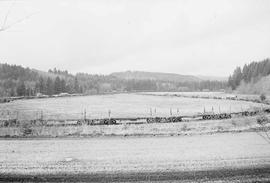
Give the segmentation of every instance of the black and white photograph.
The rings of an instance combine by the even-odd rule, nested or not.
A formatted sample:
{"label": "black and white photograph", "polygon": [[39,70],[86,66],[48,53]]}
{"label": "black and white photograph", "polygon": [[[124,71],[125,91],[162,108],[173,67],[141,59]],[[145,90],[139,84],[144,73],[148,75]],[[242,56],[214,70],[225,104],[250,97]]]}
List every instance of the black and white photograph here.
{"label": "black and white photograph", "polygon": [[270,183],[270,0],[0,0],[0,182],[6,183],[13,182],[50,182],[54,183],[89,182],[106,182],[203,183],[256,183]]}

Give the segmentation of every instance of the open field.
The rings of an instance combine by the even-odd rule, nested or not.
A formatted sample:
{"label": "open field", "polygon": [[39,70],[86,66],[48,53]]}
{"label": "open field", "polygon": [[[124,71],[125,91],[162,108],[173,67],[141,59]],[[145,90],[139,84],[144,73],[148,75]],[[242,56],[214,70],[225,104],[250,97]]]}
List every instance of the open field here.
{"label": "open field", "polygon": [[106,137],[102,138],[30,139],[22,139],[0,140],[0,181],[9,181],[20,180],[49,182],[72,181],[101,181],[105,182],[116,181],[152,181],[156,180],[161,181],[199,181],[203,182],[212,181],[270,181],[270,151],[269,144],[260,136],[252,132],[230,133],[207,135],[184,136],[170,137],[116,137],[110,138]]}
{"label": "open field", "polygon": [[[237,117],[231,119],[213,120],[186,121],[174,123],[154,123],[107,125],[77,125],[63,126],[27,125],[0,127],[0,177],[0,181],[7,182],[21,181],[32,182],[87,182],[91,181],[112,182],[152,181],[167,182],[254,182],[258,181],[265,182],[270,182],[270,147],[265,135],[266,130],[269,134],[270,128],[269,123],[262,128],[257,122],[257,116]],[[112,110],[112,117],[128,117],[149,116],[149,109],[158,111],[152,115],[170,116],[170,108],[175,115],[177,108],[181,115],[197,114],[206,108],[209,112],[213,106],[217,111],[221,106],[222,112],[235,112],[262,107],[261,104],[243,101],[220,100],[212,99],[187,98],[170,96],[149,96],[138,94],[119,94],[115,95],[41,99],[27,100],[20,100],[0,105],[2,111],[8,109],[12,113],[19,115],[18,119],[36,119],[40,117],[35,111],[42,111],[43,118],[65,119],[70,118],[83,118],[83,109],[87,110],[88,117],[108,117],[108,110]],[[91,109],[91,113],[87,109]]]}
{"label": "open field", "polygon": [[[232,112],[257,108],[264,106],[261,104],[243,101],[236,101],[209,99],[189,98],[170,96],[153,96],[143,95],[139,94],[122,94],[98,96],[83,96],[71,98],[59,98],[39,99],[15,101],[11,103],[0,104],[2,112],[7,108],[12,115],[12,111],[16,113],[19,120],[26,120],[18,125],[8,126],[2,126],[0,129],[0,137],[55,137],[78,136],[123,136],[168,135],[187,135],[226,132],[249,131],[256,130],[261,128],[256,121],[256,117],[250,117],[213,121],[201,121],[174,123],[158,123],[152,124],[146,123],[145,118],[136,124],[127,124],[123,120],[121,125],[99,126],[90,126],[85,124],[76,126],[72,125],[66,126],[57,124],[62,124],[57,120],[74,118],[72,119],[83,119],[83,117],[91,118],[98,117],[109,117],[101,114],[110,108],[112,111],[111,117],[137,117],[150,116],[145,109],[151,108],[152,116],[170,116],[170,109],[174,109],[173,114],[176,114],[176,108],[180,110],[178,115],[189,114],[194,114],[199,113],[199,109],[216,107],[221,109],[226,108],[231,110],[226,112]],[[42,119],[56,119],[51,121],[52,125],[30,125],[29,120],[40,118],[39,114],[34,115],[37,110],[42,110]],[[95,106],[92,110],[92,114],[88,114],[77,113],[86,106]],[[208,94],[213,96],[224,95],[224,93],[209,92]],[[194,92],[190,94],[201,94]],[[9,116],[9,119],[14,119],[13,118]],[[208,93],[202,92],[205,95]],[[217,113],[220,111],[213,111]]]}
{"label": "open field", "polygon": [[22,120],[37,119],[41,118],[46,119],[82,119],[84,115],[84,111],[87,118],[107,118],[110,110],[110,117],[148,117],[152,113],[153,116],[187,115],[192,115],[201,113],[205,110],[211,112],[213,107],[215,113],[224,112],[240,112],[243,110],[247,110],[263,106],[260,104],[243,101],[220,100],[212,99],[189,98],[179,97],[157,96],[149,96],[138,94],[117,94],[113,95],[85,96],[56,98],[40,99],[19,100],[8,103],[0,104],[0,118],[8,119],[14,119],[14,118]]}

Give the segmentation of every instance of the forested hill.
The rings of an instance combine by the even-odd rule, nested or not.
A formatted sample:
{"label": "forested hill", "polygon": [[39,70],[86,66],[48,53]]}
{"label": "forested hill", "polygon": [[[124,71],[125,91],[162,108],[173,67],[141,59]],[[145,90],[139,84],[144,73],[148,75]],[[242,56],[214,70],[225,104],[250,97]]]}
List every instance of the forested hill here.
{"label": "forested hill", "polygon": [[44,93],[42,94],[52,95],[57,93],[66,92],[72,93],[79,92],[80,90],[77,79],[66,71],[61,71],[54,69],[47,72],[40,71],[33,69],[27,68],[21,67],[23,66],[4,64],[0,64],[0,96],[32,96],[38,93]]}
{"label": "forested hill", "polygon": [[96,94],[116,92],[152,91],[198,91],[207,90],[214,91],[226,88],[228,82],[212,81],[202,81],[192,77],[192,76],[185,80],[175,78],[172,80],[157,78],[155,80],[148,78],[141,79],[135,78],[122,78],[111,75],[95,75],[83,73],[72,74],[67,71],[62,71],[55,68],[47,72],[23,67],[18,65],[0,64],[0,96],[22,96],[51,95],[55,95],[63,93],[67,93],[71,94],[75,93],[88,94]]}
{"label": "forested hill", "polygon": [[237,67],[229,78],[228,80],[228,84],[233,90],[237,90],[241,92],[242,93],[252,93],[256,94],[263,93],[270,93],[270,87],[268,90],[267,87],[267,82],[269,84],[268,80],[270,79],[269,77],[270,73],[270,60],[269,58],[258,62],[253,62],[249,64],[245,64],[241,69],[241,67]]}
{"label": "forested hill", "polygon": [[124,72],[116,72],[111,74],[111,75],[121,79],[127,79],[146,80],[157,80],[161,81],[178,82],[189,82],[200,81],[202,80],[197,77],[189,75],[183,75],[171,73],[166,73],[152,72],[134,71],[128,71]]}

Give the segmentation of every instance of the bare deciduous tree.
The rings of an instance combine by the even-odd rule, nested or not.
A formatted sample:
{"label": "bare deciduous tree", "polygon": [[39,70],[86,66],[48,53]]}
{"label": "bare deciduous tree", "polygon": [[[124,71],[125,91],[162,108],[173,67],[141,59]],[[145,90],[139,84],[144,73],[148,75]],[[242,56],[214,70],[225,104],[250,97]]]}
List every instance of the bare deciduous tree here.
{"label": "bare deciduous tree", "polygon": [[5,13],[4,19],[1,26],[0,27],[0,32],[6,31],[7,30],[11,28],[15,25],[24,21],[32,16],[37,13],[37,12],[29,14],[29,15],[22,17],[24,18],[17,19],[17,20],[13,22],[8,24],[8,18],[14,6],[15,6],[16,0],[14,0],[11,3],[10,7],[9,5],[9,10],[8,8],[6,15]]}

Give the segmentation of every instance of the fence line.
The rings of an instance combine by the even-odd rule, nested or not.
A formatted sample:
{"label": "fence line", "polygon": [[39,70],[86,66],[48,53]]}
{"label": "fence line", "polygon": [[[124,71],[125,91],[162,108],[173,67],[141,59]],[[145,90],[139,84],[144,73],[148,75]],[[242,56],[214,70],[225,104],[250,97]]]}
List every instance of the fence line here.
{"label": "fence line", "polygon": [[[120,124],[124,121],[129,121],[136,124],[141,123],[141,121],[145,121],[145,123],[156,123],[177,122],[181,122],[187,120],[187,119],[192,120],[210,120],[229,119],[233,117],[238,115],[243,116],[252,116],[256,115],[261,112],[270,113],[270,108],[266,108],[262,110],[245,111],[230,113],[202,113],[197,115],[177,116],[170,115],[169,117],[157,117],[157,116],[130,118],[115,118],[111,117],[111,112],[109,109],[107,118],[87,118],[85,109],[82,113],[78,113],[82,115],[82,116],[78,118],[71,119],[42,119],[43,113],[44,112],[40,112],[41,118],[31,119],[26,122],[32,125],[47,125],[51,126],[56,125],[80,125],[84,124],[89,125],[103,125],[116,124]],[[20,123],[23,122],[15,118],[4,119],[0,120],[0,126],[4,127],[11,126],[18,126],[26,123]],[[10,114],[8,110],[6,114]],[[171,109],[170,110],[170,114],[172,114]]]}
{"label": "fence line", "polygon": [[[58,120],[73,119],[82,120],[80,119],[102,118],[107,118],[105,117],[112,118],[113,116],[113,111],[110,109],[108,109],[107,116],[104,114],[106,114],[104,111],[103,115],[94,115],[89,112],[88,113],[86,109],[84,109],[80,112],[72,112],[74,113],[62,112],[54,113],[48,110],[34,110],[36,111],[28,110],[1,110],[0,108],[0,121],[3,120],[9,120],[13,119],[18,120],[48,120],[53,119]],[[156,108],[150,108],[148,116],[147,113],[146,114],[141,116],[148,117],[152,117],[165,116],[169,117],[176,116],[180,116],[181,114],[179,108],[174,108],[169,108],[167,115],[164,115],[165,113],[163,112],[159,113],[163,115],[161,115],[158,115]],[[196,112],[193,114],[215,114],[215,110],[214,106],[212,106],[210,112],[208,109],[208,112],[205,106],[204,106],[202,110],[202,112]],[[222,112],[225,113],[233,113],[231,107],[231,105],[228,111],[227,109],[227,112]],[[218,106],[218,110],[220,115],[222,113],[221,110],[220,106]],[[241,110],[238,111],[243,112],[248,110],[244,110],[242,106],[241,105]],[[262,111],[263,107],[261,107]],[[192,116],[194,115],[189,115]]]}

